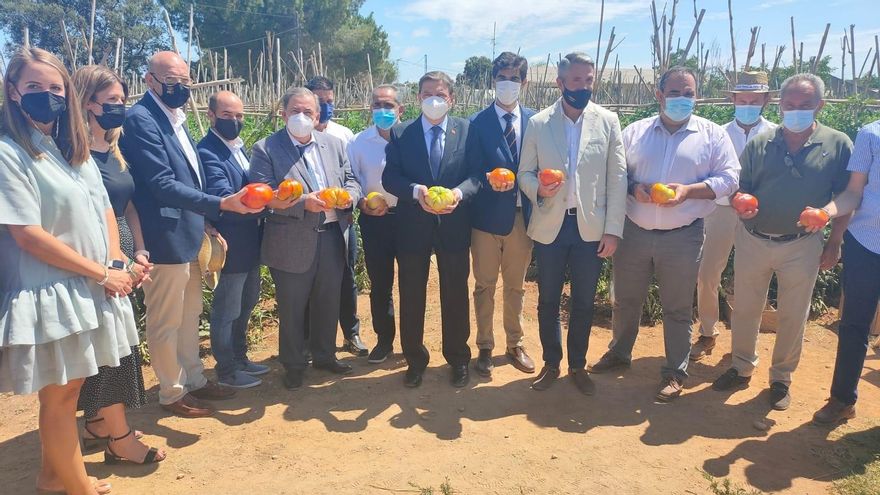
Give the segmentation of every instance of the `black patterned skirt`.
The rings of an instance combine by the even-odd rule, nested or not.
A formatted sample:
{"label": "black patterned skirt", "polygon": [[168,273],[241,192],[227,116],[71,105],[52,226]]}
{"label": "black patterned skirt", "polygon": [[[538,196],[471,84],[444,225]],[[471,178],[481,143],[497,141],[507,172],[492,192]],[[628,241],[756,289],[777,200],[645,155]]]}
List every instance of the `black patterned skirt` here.
{"label": "black patterned skirt", "polygon": [[[115,404],[120,403],[132,409],[141,407],[146,404],[146,399],[142,369],[141,355],[137,346],[132,346],[130,355],[120,359],[120,365],[116,367],[103,366],[99,368],[98,374],[86,378],[79,395],[78,404],[78,410],[84,411],[84,418],[92,418],[97,416],[99,409]],[[133,256],[134,246],[133,237],[129,227],[124,217],[118,217],[117,221],[119,226],[120,242],[123,252],[129,257]]]}

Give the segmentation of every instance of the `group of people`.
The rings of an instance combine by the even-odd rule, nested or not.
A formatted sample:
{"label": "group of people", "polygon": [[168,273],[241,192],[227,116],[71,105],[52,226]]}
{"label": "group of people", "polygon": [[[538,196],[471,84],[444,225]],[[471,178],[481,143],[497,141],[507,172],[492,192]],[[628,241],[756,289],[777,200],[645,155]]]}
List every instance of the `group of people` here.
{"label": "group of people", "polygon": [[[571,282],[565,356],[572,383],[585,396],[597,391],[590,374],[617,372],[630,366],[644,302],[653,276],[660,287],[666,359],[655,398],[671,402],[681,394],[689,362],[711,355],[718,335],[718,286],[734,244],[735,299],[732,321],[732,367],[711,384],[716,391],[747,387],[757,364],[757,335],[771,277],[777,275],[779,322],[770,371],[770,402],[775,410],[789,407],[791,378],[799,359],[817,271],[835,266],[843,249],[845,301],[830,400],[813,418],[826,425],[854,417],[857,385],[867,350],[869,326],[880,296],[880,121],[862,128],[854,145],[846,135],[815,121],[823,105],[824,82],[810,73],[792,76],[780,86],[781,127],[761,117],[771,98],[766,72],[742,72],[731,94],[736,119],[722,127],[693,114],[698,84],[690,68],[672,67],[656,83],[660,113],[622,128],[616,114],[591,101],[596,65],[585,53],[569,53],[558,63],[559,100],[539,112],[519,104],[527,84],[528,61],[508,51],[496,57],[491,68],[496,100],[468,119],[453,116],[455,84],[446,73],[429,71],[418,82],[419,117],[401,123],[404,108],[395,85],[376,86],[371,97],[372,125],[357,135],[333,121],[334,85],[323,76],[287,90],[279,104],[285,126],[246,150],[241,139],[245,108],[236,94],[220,90],[208,100],[210,130],[198,144],[190,136],[184,111],[192,85],[188,64],[174,51],[154,54],[144,78],[148,90],[131,108],[126,83],[107,67],[86,66],[71,76],[59,58],[39,48],[23,48],[12,58],[5,73],[0,142],[0,392],[39,393],[42,460],[37,489],[75,494],[107,493],[110,486],[86,475],[80,448],[104,450],[105,462],[159,463],[167,453],[147,445],[125,419],[125,409],[145,404],[135,317],[127,295],[143,286],[146,309],[146,339],[163,409],[186,418],[212,415],[210,401],[230,398],[240,389],[258,386],[270,367],[248,360],[246,328],[260,291],[260,265],[266,265],[274,282],[279,322],[279,357],[286,389],[301,388],[307,367],[345,375],[353,368],[336,357],[336,329],[342,326],[345,351],[379,364],[392,355],[397,328],[392,297],[396,263],[400,306],[399,342],[407,364],[403,385],[418,388],[431,358],[423,342],[427,284],[433,254],[439,274],[442,348],[455,388],[468,385],[472,358],[468,279],[473,268],[477,357],[472,366],[480,376],[490,377],[495,366],[494,295],[501,275],[505,358],[519,371],[537,374],[531,388],[546,391],[560,377],[563,354],[560,308],[564,281]],[[613,259],[613,338],[607,352],[590,367],[586,361],[597,285],[605,259]],[[210,328],[217,381],[207,379],[199,353],[198,326],[207,260],[226,255],[222,271],[209,277],[214,291]],[[542,365],[539,370],[524,345],[523,284],[534,250],[539,294],[537,311]],[[369,350],[361,339],[354,276],[359,229],[370,284],[370,309],[377,344]],[[276,190],[288,178],[302,184],[302,197],[273,198],[261,209],[244,200],[248,184],[264,183]],[[811,206],[833,219],[828,239],[821,224],[798,225],[799,215]],[[743,211],[729,204],[736,192],[754,195],[761,206]],[[431,202],[430,187],[447,187],[452,197],[440,211]],[[511,170],[517,180],[500,183],[491,176],[496,168]],[[694,292],[698,295],[699,336],[692,342]],[[651,197],[656,183],[671,191],[665,202]],[[327,188],[343,188],[349,195],[329,201]],[[84,431],[76,427],[76,410],[84,410]]]}

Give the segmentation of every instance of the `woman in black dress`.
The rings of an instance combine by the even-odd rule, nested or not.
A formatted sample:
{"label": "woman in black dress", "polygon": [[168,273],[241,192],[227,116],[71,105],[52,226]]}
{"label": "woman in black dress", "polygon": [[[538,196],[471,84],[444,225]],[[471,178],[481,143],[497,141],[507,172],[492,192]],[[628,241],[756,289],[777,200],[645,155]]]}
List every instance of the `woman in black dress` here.
{"label": "woman in black dress", "polygon": [[[91,154],[99,169],[117,220],[119,241],[127,263],[135,274],[149,272],[152,266],[149,261],[149,253],[145,250],[138,214],[131,200],[136,187],[118,147],[118,142],[125,113],[125,101],[127,97],[127,87],[122,79],[106,66],[84,66],[76,72],[73,79],[91,135]],[[121,360],[118,367],[101,367],[98,374],[86,379],[79,397],[78,408],[84,411],[85,426],[82,438],[85,449],[105,448],[105,463],[112,464],[124,461],[147,464],[163,460],[166,455],[164,451],[149,447],[140,441],[142,434],[131,429],[126,421],[125,408],[140,408],[146,401],[139,348],[132,347],[130,356]]]}

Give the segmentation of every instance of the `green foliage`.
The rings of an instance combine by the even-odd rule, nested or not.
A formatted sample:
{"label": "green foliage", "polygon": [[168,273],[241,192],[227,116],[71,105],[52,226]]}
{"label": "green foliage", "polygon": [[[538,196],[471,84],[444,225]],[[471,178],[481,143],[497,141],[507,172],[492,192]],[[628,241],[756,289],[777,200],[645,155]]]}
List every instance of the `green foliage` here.
{"label": "green foliage", "polygon": [[[274,32],[280,41],[282,57],[290,63],[288,52],[301,49],[307,58],[312,51],[317,53],[319,42],[326,72],[340,78],[367,72],[367,54],[371,58],[374,80],[393,81],[396,77],[396,68],[388,59],[390,52],[387,34],[371,15],[365,17],[358,13],[364,0],[207,0],[194,7],[195,24],[199,29],[199,43],[202,49],[222,51],[225,46],[229,62],[235,74],[244,75],[248,74],[248,51],[258,52],[264,47],[266,32]],[[165,0],[165,5],[171,15],[173,26],[183,34],[188,30],[190,2],[183,0]]]}
{"label": "green foliage", "polygon": [[[44,0],[36,1],[0,0],[0,29],[6,32],[9,36],[5,49],[8,54],[23,44],[23,28],[28,26],[31,44],[68,58],[61,21],[65,22],[72,49],[78,44],[77,65],[86,65],[88,58],[87,50],[91,0]],[[109,0],[96,3],[95,36],[93,57],[96,63],[101,61],[106,54],[112,65],[118,38],[124,38],[124,66],[130,70],[139,70],[145,67],[149,56],[156,51],[168,48],[170,44],[166,28],[160,12],[160,7],[156,0]]]}
{"label": "green foliage", "polygon": [[704,471],[703,475],[710,483],[709,490],[714,495],[760,495],[761,492],[757,490],[749,490],[731,482],[730,478],[724,478],[721,480],[716,479]]}
{"label": "green foliage", "polygon": [[471,56],[466,60],[463,71],[456,78],[456,84],[463,84],[478,89],[485,89],[491,87],[492,62],[488,57],[482,56]]}

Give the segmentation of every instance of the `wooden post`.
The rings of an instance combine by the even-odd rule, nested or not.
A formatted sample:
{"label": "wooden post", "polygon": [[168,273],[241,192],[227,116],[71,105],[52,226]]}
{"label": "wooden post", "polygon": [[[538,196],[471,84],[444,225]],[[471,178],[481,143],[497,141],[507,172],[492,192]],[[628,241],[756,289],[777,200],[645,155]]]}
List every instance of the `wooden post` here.
{"label": "wooden post", "polygon": [[790,18],[791,33],[792,43],[792,66],[795,70],[796,73],[801,71],[797,66],[797,45],[795,37],[795,29],[794,18],[792,15]]}
{"label": "wooden post", "polygon": [[94,63],[93,55],[94,41],[94,30],[96,7],[96,0],[92,0],[91,4],[90,23],[88,45],[89,52],[88,55],[88,64],[90,65]]}
{"label": "wooden post", "polygon": [[853,94],[858,96],[858,82],[856,72],[855,46],[854,31],[854,24],[850,24],[850,36],[849,51],[851,58],[851,69],[853,81]]}
{"label": "wooden post", "polygon": [[23,31],[23,48],[25,49],[29,49],[30,47],[30,43],[29,30],[28,26],[24,26]]}
{"label": "wooden post", "polygon": [[815,74],[820,64],[824,49],[826,41],[831,25],[830,23],[827,23],[820,44],[816,57],[811,65],[810,73]]}
{"label": "wooden post", "polygon": [[193,5],[191,3],[189,13],[188,32],[188,36],[187,40],[188,44],[187,51],[187,66],[191,67],[192,44],[193,32],[194,20]]}
{"label": "wooden post", "polygon": [[601,0],[599,30],[598,34],[597,43],[596,56],[595,61],[598,61],[600,54],[602,35],[604,18],[604,14],[605,0]]}
{"label": "wooden post", "polygon": [[[699,14],[697,18],[693,29],[689,39],[683,53],[683,61],[686,61],[691,48],[694,41],[699,35],[699,30],[701,22],[706,11],[702,9]],[[700,58],[698,55],[698,59]]]}
{"label": "wooden post", "polygon": [[733,83],[735,84],[737,80],[737,74],[738,68],[736,61],[736,53],[734,31],[733,17],[732,6],[732,0],[728,0],[729,22],[729,27],[731,43],[731,48],[733,71]]}
{"label": "wooden post", "polygon": [[60,20],[64,40],[65,48],[70,61],[70,68],[72,72],[75,72],[77,68],[76,64],[75,55],[71,46],[64,19]]}
{"label": "wooden post", "polygon": [[371,63],[370,55],[368,52],[366,55],[368,68],[369,86],[370,91],[372,92],[374,88]]}
{"label": "wooden post", "polygon": [[746,71],[750,70],[750,66],[751,60],[755,53],[756,49],[758,36],[760,31],[760,27],[756,26],[751,28],[751,36],[749,45],[747,53],[747,57],[744,65],[743,70]]}

